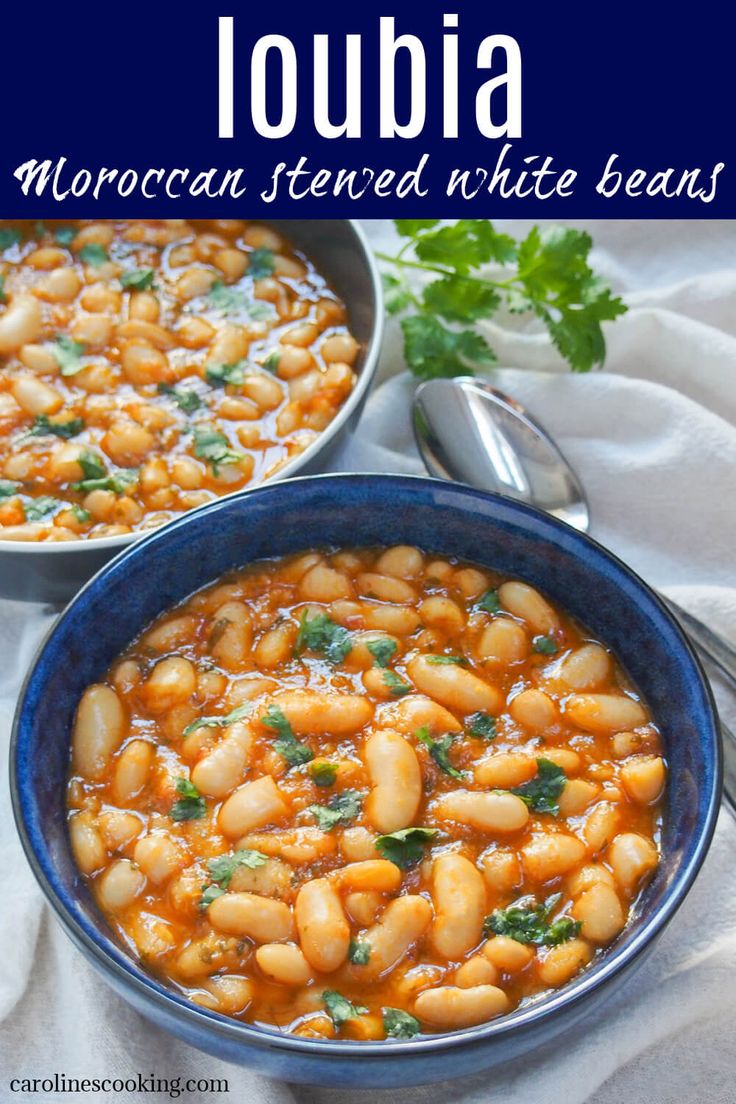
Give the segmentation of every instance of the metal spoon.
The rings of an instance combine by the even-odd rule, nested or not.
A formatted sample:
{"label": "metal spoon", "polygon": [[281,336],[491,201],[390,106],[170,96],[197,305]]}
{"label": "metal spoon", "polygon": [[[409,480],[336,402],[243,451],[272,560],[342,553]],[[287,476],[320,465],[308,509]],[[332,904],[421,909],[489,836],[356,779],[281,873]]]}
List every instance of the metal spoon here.
{"label": "metal spoon", "polygon": [[[413,429],[420,454],[431,475],[501,494],[538,507],[585,533],[589,526],[589,510],[584,490],[571,466],[552,439],[523,406],[488,383],[470,376],[426,381],[416,391],[413,408]],[[661,596],[690,636],[703,661],[716,667],[736,690],[736,648],[669,599]],[[722,724],[725,741],[726,794],[736,810],[736,737]]]}

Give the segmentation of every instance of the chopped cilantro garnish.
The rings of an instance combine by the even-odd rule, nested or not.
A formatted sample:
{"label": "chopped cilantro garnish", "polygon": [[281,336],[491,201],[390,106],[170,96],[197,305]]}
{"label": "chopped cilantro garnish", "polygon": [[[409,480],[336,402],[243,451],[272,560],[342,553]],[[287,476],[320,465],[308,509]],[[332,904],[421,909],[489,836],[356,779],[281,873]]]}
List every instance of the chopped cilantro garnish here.
{"label": "chopped cilantro garnish", "polygon": [[488,713],[479,711],[470,715],[466,720],[466,731],[469,736],[482,739],[491,740],[495,738],[496,734],[496,719]]}
{"label": "chopped cilantro garnish", "polygon": [[497,590],[492,588],[485,591],[476,604],[476,608],[490,614],[496,614],[500,612],[501,606]]}
{"label": "chopped cilantro garnish", "polygon": [[249,260],[248,275],[255,279],[261,279],[272,274],[275,267],[274,255],[272,250],[264,248],[260,248],[252,251],[249,255]]}
{"label": "chopped cilantro garnish", "polygon": [[72,504],[71,510],[76,520],[79,524],[85,524],[91,520],[91,512],[78,504]]}
{"label": "chopped cilantro garnish", "polygon": [[311,777],[317,786],[326,787],[333,785],[337,777],[338,769],[335,764],[323,759],[315,759],[310,764],[308,770]]}
{"label": "chopped cilantro garnish", "polygon": [[206,379],[211,385],[221,387],[228,385],[241,386],[245,381],[245,361],[240,361],[233,364],[214,365],[207,367],[205,375]]}
{"label": "chopped cilantro garnish", "polygon": [[437,834],[437,829],[421,827],[410,827],[391,833],[382,835],[377,838],[375,844],[377,850],[382,856],[402,869],[407,869],[419,862],[423,856],[425,843]]}
{"label": "chopped cilantro garnish", "polygon": [[564,788],[566,781],[566,775],[563,769],[556,764],[545,758],[537,758],[537,765],[538,772],[535,777],[512,790],[519,797],[532,809],[541,813],[549,813],[555,815],[559,812],[558,800]]}
{"label": "chopped cilantro garnish", "polygon": [[20,484],[9,480],[0,479],[0,499],[11,497],[17,494],[20,489]]}
{"label": "chopped cilantro garnish", "polygon": [[337,991],[333,990],[325,990],[322,995],[325,1006],[335,1028],[339,1029],[346,1021],[368,1012],[367,1008],[361,1005],[354,1005]]}
{"label": "chopped cilantro garnish", "polygon": [[250,712],[252,707],[249,702],[237,707],[227,714],[221,715],[204,716],[190,723],[183,731],[182,736],[186,737],[195,731],[201,728],[205,728],[226,727],[247,716]]}
{"label": "chopped cilantro garnish", "polygon": [[236,464],[242,459],[242,455],[232,449],[226,437],[211,426],[194,426],[194,453],[196,457],[208,461],[217,476],[219,465]]}
{"label": "chopped cilantro garnish", "polygon": [[487,930],[499,935],[507,936],[523,944],[554,945],[564,942],[576,936],[580,930],[581,923],[565,916],[559,918],[549,924],[549,917],[561,899],[562,894],[556,893],[548,898],[542,903],[536,903],[534,899],[524,898],[505,909],[496,909],[486,918],[484,926]]}
{"label": "chopped cilantro garnish", "polygon": [[549,635],[538,635],[533,638],[532,647],[535,652],[546,655],[553,655],[557,653],[559,649],[557,643],[553,637]]}
{"label": "chopped cilantro garnish", "polygon": [[348,958],[350,962],[356,965],[365,965],[370,961],[371,947],[369,943],[351,938],[349,945],[348,954]]}
{"label": "chopped cilantro garnish", "polygon": [[397,650],[397,646],[395,641],[388,637],[378,639],[369,641],[366,646],[373,657],[377,666],[381,668],[387,668],[391,659]]}
{"label": "chopped cilantro garnish", "polygon": [[320,612],[310,619],[306,610],[301,617],[299,631],[294,649],[294,655],[298,656],[307,650],[323,655],[330,663],[337,664],[342,662],[352,649],[352,645],[349,632],[344,627],[337,624],[326,614]]}
{"label": "chopped cilantro garnish", "polygon": [[171,385],[163,382],[158,384],[157,389],[159,393],[169,396],[184,413],[190,414],[195,412],[203,406],[202,400],[195,390],[179,385]]}
{"label": "chopped cilantro garnish", "polygon": [[5,278],[4,274],[0,274],[0,304],[1,304],[6,302],[5,287]]}
{"label": "chopped cilantro garnish", "polygon": [[427,662],[433,665],[451,665],[466,666],[468,662],[464,656],[448,655],[429,655],[427,658]]}
{"label": "chopped cilantro garnish", "polygon": [[383,1007],[382,1012],[383,1026],[388,1036],[396,1038],[411,1038],[420,1033],[421,1027],[419,1020],[403,1010],[389,1007]]}
{"label": "chopped cilantro garnish", "polygon": [[85,366],[80,359],[84,352],[84,346],[65,335],[59,335],[51,346],[51,351],[60,367],[61,375],[66,377],[74,375],[83,370]]}
{"label": "chopped cilantro garnish", "polygon": [[290,766],[301,765],[313,759],[313,754],[309,747],[296,739],[290,724],[283,712],[278,706],[271,704],[266,712],[261,718],[261,723],[277,733],[277,738],[273,743],[274,750],[284,758]]}
{"label": "chopped cilantro garnish", "polygon": [[215,884],[211,884],[203,887],[203,892],[199,902],[200,909],[205,909],[215,900],[219,897],[225,894],[226,891]]}
{"label": "chopped cilantro garnish", "polygon": [[203,818],[206,813],[205,800],[197,788],[190,780],[181,777],[176,779],[176,790],[179,798],[172,807],[170,815],[174,821],[183,821]]}
{"label": "chopped cilantro garnish", "polygon": [[143,291],[149,289],[153,286],[154,276],[154,271],[149,268],[140,268],[126,271],[121,274],[120,279],[121,284],[124,289],[130,289],[138,291]]}
{"label": "chopped cilantro garnish", "polygon": [[119,495],[123,495],[138,482],[139,474],[137,469],[124,469],[103,477],[87,479],[71,484],[73,489],[86,493],[96,490],[108,490]]}
{"label": "chopped cilantro garnish", "polygon": [[328,831],[340,824],[348,823],[356,818],[360,813],[362,801],[361,795],[350,788],[340,793],[333,795],[326,805],[311,804],[307,810],[314,815],[320,829]]}
{"label": "chopped cilantro garnish", "polygon": [[54,237],[57,243],[65,247],[69,246],[76,236],[77,231],[74,227],[68,226],[61,226],[56,229],[54,233]]}
{"label": "chopped cilantro garnish", "polygon": [[383,672],[383,681],[393,696],[397,697],[401,697],[409,693],[412,689],[411,685],[406,682],[392,670],[386,668]]}
{"label": "chopped cilantro garnish", "polygon": [[227,286],[220,280],[216,280],[212,285],[208,297],[209,305],[215,310],[228,314],[243,309],[246,305],[246,300],[244,294],[236,288]]}
{"label": "chopped cilantro garnish", "polygon": [[73,418],[63,422],[59,421],[52,422],[47,415],[41,414],[35,417],[32,427],[28,432],[30,436],[38,436],[53,435],[61,438],[68,439],[80,433],[86,427],[83,418]]}
{"label": "chopped cilantro garnish", "polygon": [[24,512],[26,521],[31,522],[39,521],[53,513],[62,506],[61,502],[51,496],[39,496],[24,505]]}
{"label": "chopped cilantro garnish", "polygon": [[422,726],[415,733],[416,739],[428,749],[430,756],[437,766],[446,774],[458,780],[462,780],[464,776],[463,772],[454,767],[449,758],[449,751],[453,743],[453,736],[449,733],[437,738],[432,737],[427,726]]}
{"label": "chopped cilantro garnish", "polygon": [[16,228],[0,228],[0,252],[4,251],[12,246],[20,243],[22,239],[21,233]]}
{"label": "chopped cilantro garnish", "polygon": [[282,353],[278,350],[272,350],[262,362],[262,367],[268,371],[275,374],[277,372]]}
{"label": "chopped cilantro garnish", "polygon": [[85,480],[98,479],[105,477],[106,473],[105,465],[102,459],[95,453],[88,449],[84,449],[77,458],[77,462],[82,470]]}
{"label": "chopped cilantro garnish", "polygon": [[223,890],[228,888],[235,871],[240,867],[255,869],[267,863],[267,856],[256,850],[241,848],[231,854],[221,855],[207,861],[207,868],[212,880],[220,886]]}
{"label": "chopped cilantro garnish", "polygon": [[91,243],[82,247],[79,253],[79,257],[84,263],[96,268],[101,266],[106,263],[109,259],[108,255],[104,247],[98,243]]}

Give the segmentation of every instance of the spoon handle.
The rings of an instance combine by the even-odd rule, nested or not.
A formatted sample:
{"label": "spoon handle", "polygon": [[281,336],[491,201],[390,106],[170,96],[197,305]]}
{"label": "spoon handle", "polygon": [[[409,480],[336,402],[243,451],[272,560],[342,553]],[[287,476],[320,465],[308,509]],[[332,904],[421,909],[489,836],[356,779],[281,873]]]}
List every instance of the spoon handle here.
{"label": "spoon handle", "polygon": [[736,649],[702,622],[682,608],[669,598],[664,598],[665,603],[681,624],[706,661],[714,664],[730,683],[732,689],[736,689]]}
{"label": "spoon handle", "polygon": [[723,766],[724,786],[723,795],[725,804],[732,814],[736,817],[736,734],[721,722],[721,729],[723,740]]}

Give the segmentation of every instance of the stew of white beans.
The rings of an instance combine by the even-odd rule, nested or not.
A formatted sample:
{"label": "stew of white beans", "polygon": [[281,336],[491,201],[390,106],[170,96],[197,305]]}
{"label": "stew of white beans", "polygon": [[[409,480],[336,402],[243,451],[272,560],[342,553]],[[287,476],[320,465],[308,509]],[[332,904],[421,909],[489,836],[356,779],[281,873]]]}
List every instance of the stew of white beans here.
{"label": "stew of white beans", "polygon": [[154,527],[208,500],[270,477],[307,447],[331,421],[353,388],[359,345],[345,327],[345,309],[307,258],[293,250],[274,227],[237,220],[85,221],[70,223],[0,222],[0,540],[62,541],[109,536]]}
{"label": "stew of white beans", "polygon": [[621,933],[635,900],[658,864],[665,767],[660,736],[649,712],[610,651],[530,585],[481,568],[401,546],[382,549],[319,551],[254,564],[202,590],[151,625],[80,700],[74,728],[68,797],[70,841],[79,867],[118,936],[150,969],[205,1008],[296,1035],[370,1040],[451,1031],[490,1020],[574,978]]}

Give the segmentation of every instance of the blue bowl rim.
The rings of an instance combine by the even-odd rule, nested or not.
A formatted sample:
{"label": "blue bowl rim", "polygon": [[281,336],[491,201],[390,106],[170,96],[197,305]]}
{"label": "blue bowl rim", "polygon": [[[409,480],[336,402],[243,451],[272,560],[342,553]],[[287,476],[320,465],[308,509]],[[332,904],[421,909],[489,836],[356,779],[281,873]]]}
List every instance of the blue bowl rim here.
{"label": "blue bowl rim", "polygon": [[[319,1058],[395,1059],[501,1041],[510,1034],[538,1026],[558,1011],[578,1004],[632,964],[649,947],[677,912],[694,882],[712,841],[720,806],[723,778],[721,735],[714,695],[691,643],[661,598],[623,561],[590,536],[537,509],[507,497],[424,476],[364,472],[323,474],[286,479],[244,490],[195,509],[128,546],[102,567],[81,589],[54,622],[40,644],[21,687],[12,728],[10,747],[10,785],[14,819],[28,862],[54,914],[74,943],[106,974],[115,979],[123,989],[132,987],[144,1002],[153,1002],[169,1017],[234,1043]],[[39,855],[26,825],[22,785],[17,773],[19,733],[26,693],[37,666],[55,631],[90,591],[104,584],[105,577],[121,569],[129,558],[145,554],[149,544],[167,539],[169,533],[196,520],[202,514],[234,509],[252,497],[278,495],[281,488],[294,485],[363,484],[377,481],[419,491],[440,489],[467,501],[494,502],[507,510],[540,522],[563,540],[569,551],[587,550],[608,563],[645,596],[656,613],[675,631],[685,663],[695,670],[706,704],[707,726],[701,731],[710,738],[702,748],[711,750],[712,784],[692,856],[669,887],[662,903],[626,943],[611,950],[594,970],[585,972],[559,990],[505,1016],[477,1026],[450,1033],[421,1035],[409,1040],[355,1041],[305,1038],[246,1023],[202,1008],[161,984],[155,976],[142,970],[141,978],[131,971],[129,964],[138,965],[117,941],[107,940],[94,925],[80,922],[69,903],[71,896],[57,875],[47,852]]]}

